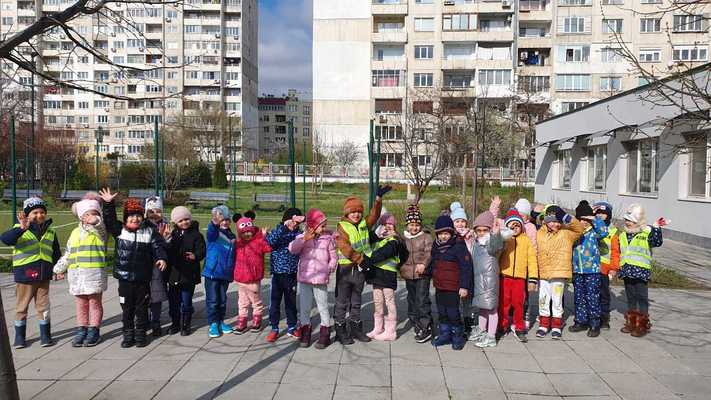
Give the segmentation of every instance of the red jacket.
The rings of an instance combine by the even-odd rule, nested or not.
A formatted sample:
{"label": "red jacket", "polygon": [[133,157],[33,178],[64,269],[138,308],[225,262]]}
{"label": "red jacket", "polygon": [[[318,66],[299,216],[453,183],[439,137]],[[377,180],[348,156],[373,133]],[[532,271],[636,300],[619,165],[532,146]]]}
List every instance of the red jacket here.
{"label": "red jacket", "polygon": [[246,241],[238,238],[235,245],[235,256],[234,281],[241,283],[252,283],[261,281],[264,276],[264,254],[271,252],[271,248],[260,231],[257,229],[252,240]]}

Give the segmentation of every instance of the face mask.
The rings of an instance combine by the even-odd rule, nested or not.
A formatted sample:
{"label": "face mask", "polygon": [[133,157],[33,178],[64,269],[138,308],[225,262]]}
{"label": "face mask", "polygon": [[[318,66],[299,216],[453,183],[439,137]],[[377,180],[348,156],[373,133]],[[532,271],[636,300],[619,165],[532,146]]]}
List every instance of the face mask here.
{"label": "face mask", "polygon": [[477,237],[476,241],[477,239],[478,244],[482,245],[486,245],[488,242],[490,238],[490,233],[487,233],[485,236],[481,237]]}

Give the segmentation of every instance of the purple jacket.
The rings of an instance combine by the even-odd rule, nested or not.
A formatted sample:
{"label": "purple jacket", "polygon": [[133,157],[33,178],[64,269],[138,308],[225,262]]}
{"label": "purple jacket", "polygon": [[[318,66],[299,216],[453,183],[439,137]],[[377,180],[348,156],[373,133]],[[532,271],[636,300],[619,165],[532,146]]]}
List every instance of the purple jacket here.
{"label": "purple jacket", "polygon": [[329,280],[330,274],[336,270],[337,262],[337,257],[335,243],[332,232],[325,232],[318,237],[308,241],[304,241],[303,234],[298,235],[289,245],[288,249],[291,253],[299,256],[297,279],[300,282],[310,284],[328,284]]}

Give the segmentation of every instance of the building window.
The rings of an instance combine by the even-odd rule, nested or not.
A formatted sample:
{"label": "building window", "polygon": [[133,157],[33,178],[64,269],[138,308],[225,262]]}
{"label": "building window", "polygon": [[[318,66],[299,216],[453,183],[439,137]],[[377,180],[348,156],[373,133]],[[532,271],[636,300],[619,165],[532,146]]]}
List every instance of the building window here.
{"label": "building window", "polygon": [[687,143],[690,160],[689,165],[690,170],[689,173],[689,196],[696,197],[711,197],[711,135],[706,134],[696,135],[687,137]]}
{"label": "building window", "polygon": [[703,29],[703,15],[698,15],[687,14],[683,15],[673,15],[673,32],[701,32]]}
{"label": "building window", "polygon": [[415,73],[414,76],[414,86],[417,87],[432,87],[433,85],[433,73]]}
{"label": "building window", "polygon": [[621,33],[622,31],[623,19],[602,19],[602,33]]}
{"label": "building window", "polygon": [[403,157],[403,153],[382,153],[380,160],[380,165],[384,167],[402,167]]}
{"label": "building window", "polygon": [[403,140],[402,127],[398,126],[375,126],[374,129],[375,139],[379,139],[385,141],[394,141]]}
{"label": "building window", "polygon": [[586,33],[585,26],[585,17],[571,16],[573,17],[564,17],[563,33],[575,34],[578,33]]}
{"label": "building window", "polygon": [[546,76],[520,76],[518,82],[518,90],[527,93],[535,93],[547,91],[550,89],[550,77]]}
{"label": "building window", "polygon": [[606,187],[605,183],[606,183],[606,145],[601,145],[597,146],[588,147],[586,164],[587,168],[587,181],[585,187],[586,190],[593,191],[604,191]]}
{"label": "building window", "polygon": [[563,113],[570,112],[583,107],[589,104],[588,102],[577,102],[573,101],[575,102],[562,102],[561,105],[561,112]]}
{"label": "building window", "polygon": [[418,45],[414,47],[415,54],[415,58],[418,59],[432,59],[433,57],[433,50],[434,46],[430,45]]}
{"label": "building window", "polygon": [[402,113],[402,99],[374,99],[374,110],[376,114],[398,114]]}
{"label": "building window", "polygon": [[587,6],[592,5],[592,0],[560,0],[559,2],[559,6]]}
{"label": "building window", "polygon": [[483,86],[490,85],[510,85],[511,81],[511,70],[490,70],[481,69],[479,72],[479,84]]}
{"label": "building window", "polygon": [[444,14],[442,17],[443,26],[442,27],[443,31],[471,31],[476,29],[476,14]]}
{"label": "building window", "polygon": [[394,87],[401,86],[403,79],[404,71],[396,70],[372,70],[372,87]]}
{"label": "building window", "polygon": [[544,11],[546,8],[546,0],[520,0],[519,5],[519,9],[523,11]]}
{"label": "building window", "polygon": [[605,5],[622,5],[624,4],[624,0],[602,0],[602,4]]}
{"label": "building window", "polygon": [[591,74],[556,74],[556,91],[591,91]]}
{"label": "building window", "polygon": [[661,49],[644,49],[640,50],[639,57],[639,61],[643,63],[652,62],[659,62],[661,58]]}
{"label": "building window", "polygon": [[629,144],[627,172],[628,176],[627,185],[627,191],[630,193],[656,193],[658,190],[657,173],[658,169],[658,141],[656,138],[648,139],[630,142]]}
{"label": "building window", "polygon": [[708,50],[709,49],[695,46],[674,46],[673,51],[673,61],[706,61],[708,56]]}
{"label": "building window", "polygon": [[572,173],[571,169],[572,163],[572,154],[571,150],[561,150],[557,152],[556,156],[557,162],[557,168],[558,172],[557,177],[556,188],[561,189],[571,189],[571,179]]}
{"label": "building window", "polygon": [[415,26],[415,31],[420,32],[433,32],[434,30],[434,18],[414,18]]}
{"label": "building window", "polygon": [[583,46],[575,45],[563,45],[558,47],[559,57],[559,61],[568,63],[587,62],[589,61],[590,53],[590,46],[588,45]]}
{"label": "building window", "polygon": [[511,30],[511,20],[502,18],[500,19],[484,19],[480,20],[480,30],[483,32],[503,32]]}
{"label": "building window", "polygon": [[451,89],[463,89],[468,88],[473,86],[473,77],[472,72],[460,72],[462,73],[446,74],[444,76],[444,87]]}
{"label": "building window", "polygon": [[641,4],[659,4],[663,1],[661,0],[640,0]]}
{"label": "building window", "polygon": [[600,49],[601,58],[601,62],[608,63],[612,63],[621,62],[623,59],[620,49],[612,48],[606,48],[608,47]]}
{"label": "building window", "polygon": [[600,91],[608,91],[613,92],[621,90],[621,77],[617,76],[604,76],[600,78]]}
{"label": "building window", "polygon": [[641,18],[640,21],[640,32],[642,33],[661,32],[661,18]]}

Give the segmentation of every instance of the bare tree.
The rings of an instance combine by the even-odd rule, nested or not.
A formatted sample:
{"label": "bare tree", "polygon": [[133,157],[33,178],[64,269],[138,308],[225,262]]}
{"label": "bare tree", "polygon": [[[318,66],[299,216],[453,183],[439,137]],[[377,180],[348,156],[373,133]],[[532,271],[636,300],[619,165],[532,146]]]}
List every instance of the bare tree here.
{"label": "bare tree", "polygon": [[353,165],[360,159],[361,153],[356,144],[352,142],[347,140],[339,143],[332,148],[330,154],[334,161],[336,165],[346,168]]}

